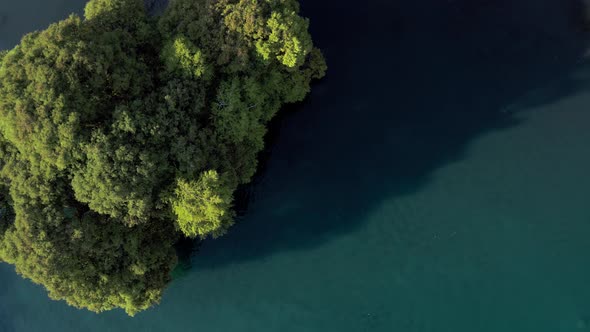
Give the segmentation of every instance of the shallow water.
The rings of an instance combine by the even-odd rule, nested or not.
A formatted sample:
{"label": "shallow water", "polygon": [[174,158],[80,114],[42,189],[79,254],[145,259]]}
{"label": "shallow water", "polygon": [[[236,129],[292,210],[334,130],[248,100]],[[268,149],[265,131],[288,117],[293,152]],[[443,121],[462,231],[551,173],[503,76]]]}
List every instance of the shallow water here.
{"label": "shallow water", "polygon": [[[192,258],[192,267],[171,284],[160,306],[130,319],[118,311],[97,315],[49,300],[42,288],[18,277],[9,265],[0,265],[0,331],[258,331],[394,331],[423,332],[590,331],[590,210],[588,202],[590,195],[590,120],[589,68],[585,67],[586,34],[579,28],[574,3],[565,0],[425,1],[302,1],[304,14],[311,18],[313,37],[326,54],[330,67],[329,76],[315,87],[309,100],[276,120],[264,166],[251,189],[251,201],[245,215],[225,238],[206,242]],[[9,30],[2,26],[0,45],[14,44],[23,30],[41,27],[56,18],[38,15]],[[23,18],[32,0],[22,0],[17,4],[0,3],[0,11]],[[79,1],[60,7],[63,2],[52,0],[56,15],[79,9]]]}

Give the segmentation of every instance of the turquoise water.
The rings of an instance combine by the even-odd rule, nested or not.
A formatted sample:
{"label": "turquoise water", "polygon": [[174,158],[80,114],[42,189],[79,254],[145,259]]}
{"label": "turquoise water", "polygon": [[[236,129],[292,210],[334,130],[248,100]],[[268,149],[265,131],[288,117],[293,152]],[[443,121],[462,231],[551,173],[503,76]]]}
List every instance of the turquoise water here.
{"label": "turquoise water", "polygon": [[[312,19],[312,34],[325,52],[330,66],[329,76],[316,86],[308,101],[285,112],[274,124],[262,167],[254,184],[243,191],[250,201],[238,225],[224,238],[207,242],[190,258],[192,265],[171,284],[160,306],[131,318],[118,311],[97,315],[49,300],[42,288],[18,277],[9,265],[0,265],[0,331],[366,331],[535,332],[590,331],[590,176],[590,112],[590,68],[585,65],[587,35],[579,28],[574,2],[563,0],[425,1],[303,1],[304,14]],[[27,0],[21,0],[18,5],[0,2],[0,10],[24,19]],[[11,31],[2,26],[0,43],[14,43],[22,30]],[[51,10],[65,15],[78,7],[54,1]],[[31,30],[47,23],[30,15]]]}

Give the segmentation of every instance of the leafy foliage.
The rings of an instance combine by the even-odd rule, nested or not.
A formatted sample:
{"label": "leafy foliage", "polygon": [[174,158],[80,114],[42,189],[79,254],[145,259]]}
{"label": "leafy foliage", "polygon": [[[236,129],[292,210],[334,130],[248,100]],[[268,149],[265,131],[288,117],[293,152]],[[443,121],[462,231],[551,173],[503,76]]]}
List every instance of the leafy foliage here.
{"label": "leafy foliage", "polygon": [[221,236],[233,224],[232,197],[237,185],[249,182],[256,169],[258,152],[263,148],[266,125],[283,104],[302,100],[309,91],[311,80],[324,76],[326,66],[320,51],[314,47],[307,31],[309,22],[298,15],[299,6],[296,0],[174,0],[160,18],[148,17],[141,0],[90,0],[86,7],[84,20],[74,15],[42,31],[29,34],[14,49],[0,53],[0,259],[15,265],[17,272],[46,287],[51,298],[64,300],[74,306],[99,311],[122,308],[132,315],[158,302],[177,260],[172,246],[179,236],[206,238]]}
{"label": "leafy foliage", "polygon": [[166,68],[170,74],[193,76],[197,78],[202,76],[207,73],[203,56],[202,51],[199,49],[191,42],[183,36],[179,36],[175,39],[167,42],[162,52],[162,59],[166,66]]}
{"label": "leafy foliage", "polygon": [[209,234],[214,236],[221,235],[232,223],[232,213],[230,209],[232,197],[232,191],[221,183],[219,176],[216,171],[210,170],[202,173],[197,181],[187,181],[183,179],[179,179],[175,192],[175,196],[172,202],[173,211],[177,218],[177,222],[181,231],[186,235],[191,237],[202,236]]}

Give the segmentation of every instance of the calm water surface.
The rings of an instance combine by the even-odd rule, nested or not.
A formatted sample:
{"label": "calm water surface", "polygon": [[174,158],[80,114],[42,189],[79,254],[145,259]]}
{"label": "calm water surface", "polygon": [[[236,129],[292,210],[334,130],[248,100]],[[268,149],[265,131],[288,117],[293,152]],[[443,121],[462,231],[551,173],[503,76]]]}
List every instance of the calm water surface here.
{"label": "calm water surface", "polygon": [[[294,331],[521,332],[590,331],[590,143],[590,69],[585,66],[586,40],[590,40],[578,25],[575,2],[566,0],[423,0],[372,1],[302,0],[303,12],[311,18],[313,38],[324,50],[330,66],[329,76],[315,87],[308,101],[277,119],[264,166],[251,189],[251,202],[241,222],[223,239],[206,242],[192,258],[192,265],[171,284],[160,306],[130,319],[118,311],[99,315],[71,308],[62,302],[49,301],[43,289],[17,276],[10,265],[0,265],[0,331]],[[82,1],[0,1],[0,47],[14,45],[23,32],[39,28],[82,7]]]}

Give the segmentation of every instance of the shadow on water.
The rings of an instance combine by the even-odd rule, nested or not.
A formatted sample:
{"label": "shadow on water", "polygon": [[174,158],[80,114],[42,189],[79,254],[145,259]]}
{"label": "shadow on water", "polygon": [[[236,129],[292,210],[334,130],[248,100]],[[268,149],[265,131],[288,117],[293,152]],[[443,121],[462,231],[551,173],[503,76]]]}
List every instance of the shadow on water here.
{"label": "shadow on water", "polygon": [[[225,237],[203,243],[197,255],[191,255],[193,267],[199,269],[213,268],[232,263],[261,259],[281,251],[313,248],[361,226],[366,216],[385,199],[411,194],[427,187],[432,172],[448,163],[461,160],[470,141],[482,134],[519,125],[514,113],[525,107],[550,103],[580,90],[585,83],[567,78],[580,65],[588,36],[578,22],[580,9],[575,1],[551,0],[530,1],[526,0],[368,1],[314,1],[302,0],[302,10],[311,20],[313,38],[325,53],[329,66],[328,76],[314,87],[311,97],[292,111],[285,112],[274,122],[269,137],[269,148],[263,156],[262,168],[252,185],[242,189],[241,195],[249,195],[248,208],[238,224]],[[547,89],[551,82],[565,80],[557,89]],[[546,93],[530,94],[540,89]],[[518,102],[527,95],[524,105]]]}

